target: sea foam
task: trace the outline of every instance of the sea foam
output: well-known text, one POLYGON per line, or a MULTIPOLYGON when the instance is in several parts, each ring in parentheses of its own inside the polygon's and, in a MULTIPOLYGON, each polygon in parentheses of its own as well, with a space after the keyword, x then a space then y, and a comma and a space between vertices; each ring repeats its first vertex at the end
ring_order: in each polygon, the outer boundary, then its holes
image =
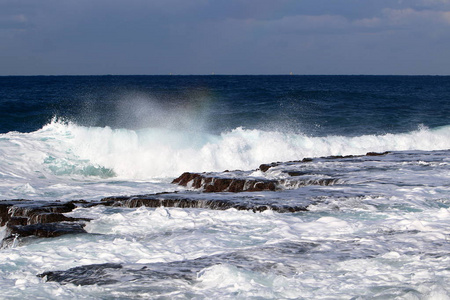
POLYGON ((241 127, 216 135, 198 131, 180 130, 161 128, 147 128, 138 130, 122 129, 113 129, 109 127, 87 127, 68 122, 53 121, 39 130, 29 133, 12 132, 1 135, 0 150, 3 158, 0 164, 0 175, 21 176, 37 175, 49 178, 56 176, 107 178, 116 178, 122 180, 144 180, 159 178, 175 177, 186 171, 195 172, 233 170, 239 169, 248 170, 257 168, 259 164, 280 161, 298 160, 308 157, 317 157, 335 155, 358 155, 370 152, 413 150, 444 150, 450 148, 450 125, 431 129, 420 127, 415 131, 399 134, 367 135, 353 137, 341 136, 330 136, 318 137, 288 132, 247 129, 241 127))

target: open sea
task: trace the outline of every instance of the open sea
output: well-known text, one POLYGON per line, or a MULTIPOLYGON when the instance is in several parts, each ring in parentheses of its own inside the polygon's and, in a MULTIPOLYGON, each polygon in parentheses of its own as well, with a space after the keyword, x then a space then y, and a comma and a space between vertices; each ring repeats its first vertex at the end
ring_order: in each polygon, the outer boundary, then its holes
MULTIPOLYGON (((48 76, 0 77, 0 204, 23 198, 23 206, 76 200, 76 207, 63 215, 69 218, 87 218, 81 222, 84 232, 51 237, 13 235, 5 223, 0 229, 0 299, 415 299, 450 299, 450 76, 222 76, 48 76), (275 188, 237 192, 230 189, 212 192, 206 188, 207 178, 241 181, 275 183, 275 188), (119 199, 159 199, 161 206, 101 205, 119 199), (200 173, 203 179, 201 188, 190 182, 183 186, 171 182, 185 172, 200 173)), ((9 217, 17 215, 9 208, 9 217)))

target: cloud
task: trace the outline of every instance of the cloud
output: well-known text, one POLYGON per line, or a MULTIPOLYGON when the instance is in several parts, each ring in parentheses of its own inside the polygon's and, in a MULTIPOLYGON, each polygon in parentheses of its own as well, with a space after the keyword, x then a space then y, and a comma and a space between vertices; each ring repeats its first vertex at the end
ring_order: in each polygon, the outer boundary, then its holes
POLYGON ((285 33, 314 34, 320 33, 335 34, 363 32, 369 29, 377 29, 381 31, 388 30, 407 29, 413 31, 420 31, 433 30, 437 27, 450 25, 450 11, 416 10, 411 8, 397 9, 386 8, 382 10, 382 13, 376 17, 356 19, 352 20, 339 15, 300 15, 285 17, 279 20, 272 21, 269 23, 260 23, 273 30, 285 33))
POLYGON ((449 19, 450 11, 442 11, 424 10, 420 11, 409 8, 398 10, 390 9, 385 9, 384 14, 386 18, 390 25, 404 25, 413 26, 417 28, 423 25, 431 25, 435 24, 442 25, 450 25, 449 19))
MULTIPOLYGON (((304 0, 300 1, 288 0, 191 0, 133 0, 129 1, 109 0, 69 0, 65 1, 49 0, 0 0, 0 32, 2 56, 0 62, 2 74, 162 74, 175 73, 192 74, 227 73, 321 73, 353 73, 363 69, 367 74, 372 69, 380 72, 384 68, 386 73, 406 72, 394 69, 395 64, 405 58, 420 60, 425 55, 445 66, 450 59, 449 48, 450 0, 413 0, 403 1, 381 0, 304 0)), ((422 72, 434 73, 432 67, 427 72, 425 66, 422 72)))

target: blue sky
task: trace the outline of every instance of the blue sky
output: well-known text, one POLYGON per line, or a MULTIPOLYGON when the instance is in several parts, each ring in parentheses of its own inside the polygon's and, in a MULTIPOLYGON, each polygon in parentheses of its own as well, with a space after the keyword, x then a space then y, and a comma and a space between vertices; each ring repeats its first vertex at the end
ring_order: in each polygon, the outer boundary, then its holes
POLYGON ((0 0, 0 75, 163 74, 287 74, 365 74, 450 75, 450 0, 211 0, 46 0, 0 0))

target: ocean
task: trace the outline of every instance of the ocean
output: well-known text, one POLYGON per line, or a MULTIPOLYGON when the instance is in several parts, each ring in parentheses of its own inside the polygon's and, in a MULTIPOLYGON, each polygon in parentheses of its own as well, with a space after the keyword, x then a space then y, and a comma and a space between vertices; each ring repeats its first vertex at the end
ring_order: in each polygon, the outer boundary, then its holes
POLYGON ((450 82, 449 76, 212 76, 0 76, 0 241, 0 299, 442 299, 450 299, 450 82), (59 205, 71 207, 56 214, 59 205))

